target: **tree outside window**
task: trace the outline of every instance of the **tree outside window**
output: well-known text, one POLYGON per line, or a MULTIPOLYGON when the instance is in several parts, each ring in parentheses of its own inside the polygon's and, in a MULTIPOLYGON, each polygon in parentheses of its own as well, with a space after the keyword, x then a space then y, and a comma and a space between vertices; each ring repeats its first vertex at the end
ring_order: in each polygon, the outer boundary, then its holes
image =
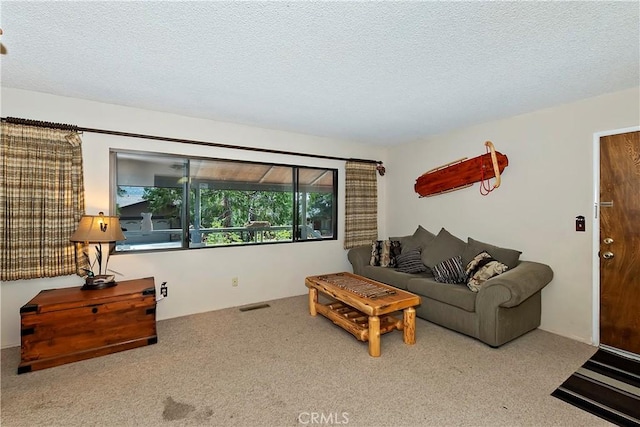
POLYGON ((119 243, 119 250, 143 250, 283 242, 335 239, 337 179, 337 170, 223 160, 190 159, 125 152, 115 152, 117 170, 116 207, 121 217, 127 241, 119 243), (152 213, 153 229, 138 229, 138 222, 142 212, 152 213))

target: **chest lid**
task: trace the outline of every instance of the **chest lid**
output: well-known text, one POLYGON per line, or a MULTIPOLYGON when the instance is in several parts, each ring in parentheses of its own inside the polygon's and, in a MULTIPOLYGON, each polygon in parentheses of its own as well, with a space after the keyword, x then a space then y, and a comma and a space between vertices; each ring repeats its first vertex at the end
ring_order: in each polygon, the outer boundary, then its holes
POLYGON ((138 299, 145 296, 155 297, 155 286, 153 277, 123 281, 118 282, 117 286, 96 290, 83 290, 79 287, 51 289, 42 291, 20 309, 21 315, 36 314, 81 307, 91 306, 129 299, 138 299))

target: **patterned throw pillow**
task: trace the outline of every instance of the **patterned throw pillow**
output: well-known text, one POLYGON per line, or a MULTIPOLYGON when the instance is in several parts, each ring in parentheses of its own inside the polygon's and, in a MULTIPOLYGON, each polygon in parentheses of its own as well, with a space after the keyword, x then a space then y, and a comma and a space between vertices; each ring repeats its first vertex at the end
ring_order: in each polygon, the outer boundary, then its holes
POLYGON ((462 264, 462 260, 461 256, 455 256, 436 265, 431 269, 434 275, 434 279, 438 282, 444 283, 459 284, 465 283, 467 278, 465 270, 462 264))
POLYGON ((397 240, 391 240, 390 238, 390 260, 389 267, 396 267, 397 263, 397 258, 401 253, 402 249, 401 242, 397 240))
POLYGON ((415 250, 407 251, 400 254, 396 259, 397 265, 396 270, 401 272, 410 273, 419 273, 427 271, 427 267, 422 263, 420 250, 415 250))
POLYGON ((396 258, 401 252, 400 241, 384 240, 377 240, 372 243, 372 248, 370 261, 370 265, 384 267, 396 267, 396 258))
POLYGON ((390 257, 390 241, 381 240, 377 240, 372 243, 372 248, 371 252, 370 265, 373 266, 379 266, 386 267, 389 265, 390 257))
POLYGON ((468 279, 467 285, 470 290, 474 292, 478 292, 483 284, 488 280, 508 270, 508 266, 497 261, 487 252, 483 251, 472 259, 466 267, 466 272, 468 279))

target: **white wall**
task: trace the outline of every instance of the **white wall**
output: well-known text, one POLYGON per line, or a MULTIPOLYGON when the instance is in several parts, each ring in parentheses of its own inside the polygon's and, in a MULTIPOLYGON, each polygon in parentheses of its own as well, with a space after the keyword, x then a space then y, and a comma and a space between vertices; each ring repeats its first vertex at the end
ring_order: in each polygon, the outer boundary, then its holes
MULTIPOLYGON (((411 234, 419 223, 436 233, 443 226, 463 239, 467 236, 523 251, 522 259, 548 263, 554 269, 555 278, 543 291, 542 328, 584 342, 592 342, 592 254, 594 166, 593 161, 593 133, 635 126, 640 122, 640 87, 476 126, 385 150, 378 147, 285 132, 204 120, 12 89, 2 88, 2 115, 76 124, 81 126, 337 156, 386 160, 387 175, 379 180, 379 236, 411 234), (486 197, 480 196, 477 184, 470 188, 430 198, 418 198, 412 189, 416 178, 429 169, 462 157, 474 157, 484 153, 485 140, 493 141, 497 149, 510 158, 501 187, 486 197), (587 217, 587 231, 581 234, 573 230, 576 215, 587 217)), ((187 251, 117 255, 109 263, 127 278, 155 276, 157 284, 168 281, 170 297, 158 304, 158 318, 162 319, 305 293, 303 278, 310 274, 350 269, 343 246, 344 209, 339 209, 340 231, 338 241, 232 248, 216 248, 187 251), (232 288, 230 282, 233 276, 239 277, 240 287, 232 288)), ((343 162, 228 150, 85 133, 83 137, 87 213, 108 209, 109 188, 108 151, 110 147, 241 159, 337 168, 340 174, 340 195, 344 197, 344 166, 343 162)), ((82 281, 77 276, 0 283, 0 292, 2 347, 19 345, 19 308, 42 289, 80 285, 82 281)))
POLYGON ((419 223, 436 234, 442 226, 462 239, 469 237, 522 251, 522 259, 548 263, 553 269, 556 277, 542 292, 542 329, 589 343, 592 343, 592 309, 593 263, 592 236, 594 224, 594 178, 593 133, 636 126, 640 123, 640 87, 475 126, 394 148, 388 153, 387 170, 387 228, 390 235, 410 234, 419 223), (477 182, 473 187, 429 198, 418 198, 413 188, 416 178, 428 170, 463 157, 474 157, 485 153, 485 140, 493 141, 497 150, 508 156, 509 164, 503 174, 501 187, 486 197, 481 196, 477 182), (587 217, 587 232, 575 232, 575 218, 578 214, 587 217))
MULTIPOLYGON (((109 267, 122 273, 124 279, 155 276, 157 288, 161 282, 168 281, 169 297, 158 304, 157 319, 163 319, 306 293, 304 276, 350 269, 343 246, 344 230, 344 207, 342 202, 339 208, 339 237, 337 241, 303 242, 295 244, 206 249, 139 254, 124 254, 112 256, 109 267), (234 276, 239 278, 239 287, 231 287, 231 280, 234 276)), ((13 89, 2 88, 2 115, 54 122, 75 124, 79 126, 248 146, 333 156, 383 160, 384 149, 344 141, 199 119, 13 89)), ((84 132, 83 140, 86 210, 90 215, 109 210, 109 148, 121 148, 212 157, 217 157, 334 168, 339 170, 339 197, 344 200, 344 162, 234 150, 120 137, 84 132)), ((76 276, 5 282, 0 284, 1 324, 1 346, 6 347, 19 345, 19 308, 43 289, 81 285, 83 280, 76 276)), ((385 178, 379 178, 380 205, 383 201, 385 178)), ((380 208, 381 233, 384 232, 384 209, 380 208)))

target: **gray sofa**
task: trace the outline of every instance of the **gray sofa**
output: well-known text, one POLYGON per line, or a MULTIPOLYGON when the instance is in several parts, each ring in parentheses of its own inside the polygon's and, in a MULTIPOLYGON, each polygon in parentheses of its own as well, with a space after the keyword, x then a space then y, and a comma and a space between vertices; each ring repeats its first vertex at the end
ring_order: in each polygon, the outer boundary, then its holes
POLYGON ((422 261, 428 267, 425 272, 413 273, 402 272, 392 266, 371 266, 372 245, 354 247, 347 252, 354 273, 416 294, 421 297, 421 305, 415 309, 418 317, 475 338, 493 347, 497 347, 538 327, 541 319, 541 290, 552 280, 553 272, 548 265, 530 261, 519 260, 520 252, 484 243, 470 238, 465 242, 452 235, 444 228, 436 235, 419 226, 413 236, 391 237, 391 241, 400 242, 399 248, 403 254, 418 250, 422 261), (431 268, 454 256, 460 256, 465 266, 480 251, 488 252, 495 260, 510 266, 506 271, 485 281, 476 293, 466 285, 436 282, 431 268))

